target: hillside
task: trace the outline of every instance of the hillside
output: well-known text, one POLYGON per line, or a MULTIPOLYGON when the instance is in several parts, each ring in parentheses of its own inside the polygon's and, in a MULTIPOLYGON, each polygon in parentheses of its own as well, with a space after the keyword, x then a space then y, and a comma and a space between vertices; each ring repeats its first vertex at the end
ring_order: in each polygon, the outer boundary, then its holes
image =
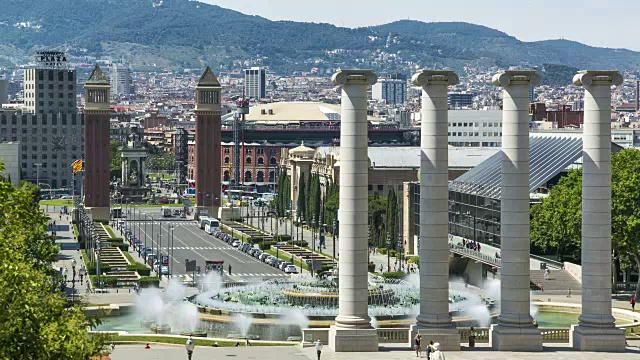
POLYGON ((278 72, 308 71, 313 67, 325 72, 340 67, 362 67, 363 62, 378 71, 407 71, 410 63, 460 69, 465 65, 506 67, 514 65, 537 66, 544 64, 558 64, 581 68, 640 69, 640 53, 625 50, 596 48, 569 41, 557 40, 526 43, 494 29, 466 23, 426 23, 414 21, 401 21, 379 26, 355 29, 343 28, 328 24, 275 21, 189 0, 138 0, 0 0, 0 66, 21 63, 37 49, 63 49, 75 56, 88 55, 128 59, 136 68, 145 68, 154 64, 158 66, 200 67, 206 63, 223 70, 237 69, 241 64, 233 60, 259 61, 278 72))

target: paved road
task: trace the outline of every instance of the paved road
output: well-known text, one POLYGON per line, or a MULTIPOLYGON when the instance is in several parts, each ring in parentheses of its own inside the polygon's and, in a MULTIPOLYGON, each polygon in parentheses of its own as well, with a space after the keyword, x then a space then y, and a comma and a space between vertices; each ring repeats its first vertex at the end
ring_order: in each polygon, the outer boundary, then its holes
POLYGON ((185 274, 185 259, 196 260, 198 266, 204 271, 204 260, 224 260, 225 264, 224 275, 227 279, 238 281, 259 281, 265 278, 287 278, 288 276, 278 269, 272 267, 243 252, 237 250, 230 245, 204 232, 195 221, 179 221, 179 219, 159 219, 159 209, 156 213, 151 209, 151 213, 156 215, 153 221, 131 221, 130 226, 133 232, 144 242, 155 249, 159 247, 163 255, 168 255, 168 249, 173 245, 173 255, 171 259, 174 268, 173 273, 186 281, 193 281, 192 274, 185 274), (171 240, 171 228, 173 228, 173 244, 169 244, 171 240), (231 265, 231 274, 229 274, 229 265, 231 265))

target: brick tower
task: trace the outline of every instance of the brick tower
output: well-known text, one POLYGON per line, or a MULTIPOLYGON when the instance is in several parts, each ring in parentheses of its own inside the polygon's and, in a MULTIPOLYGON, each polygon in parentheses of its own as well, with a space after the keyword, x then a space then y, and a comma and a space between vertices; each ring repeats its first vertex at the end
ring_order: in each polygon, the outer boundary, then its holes
POLYGON ((84 129, 85 141, 85 179, 84 183, 85 191, 84 204, 91 214, 94 220, 110 220, 110 209, 109 196, 110 192, 109 181, 110 159, 109 147, 110 137, 110 84, 97 64, 85 85, 84 129))
POLYGON ((195 156, 196 203, 198 210, 198 216, 207 216, 218 217, 218 212, 221 202, 221 165, 220 161, 221 155, 221 84, 208 66, 196 86, 196 104, 195 111, 196 115, 195 156))

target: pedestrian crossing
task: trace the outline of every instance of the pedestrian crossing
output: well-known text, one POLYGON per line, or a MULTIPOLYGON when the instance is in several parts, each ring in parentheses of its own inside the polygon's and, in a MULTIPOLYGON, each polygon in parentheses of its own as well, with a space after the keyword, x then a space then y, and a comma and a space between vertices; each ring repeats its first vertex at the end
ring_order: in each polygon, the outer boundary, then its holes
MULTIPOLYGON (((284 273, 232 273, 231 277, 254 278, 276 278, 289 277, 289 275, 284 273)), ((171 276, 182 280, 184 283, 193 282, 194 277, 190 274, 180 274, 176 275, 171 276)), ((195 274, 196 283, 202 281, 207 274, 195 274)), ((229 277, 229 275, 225 270, 224 275, 229 277)))
POLYGON ((218 247, 214 246, 204 247, 192 247, 176 246, 172 248, 162 247, 162 250, 174 249, 175 250, 227 250, 232 249, 229 247, 224 247, 220 246, 218 247))

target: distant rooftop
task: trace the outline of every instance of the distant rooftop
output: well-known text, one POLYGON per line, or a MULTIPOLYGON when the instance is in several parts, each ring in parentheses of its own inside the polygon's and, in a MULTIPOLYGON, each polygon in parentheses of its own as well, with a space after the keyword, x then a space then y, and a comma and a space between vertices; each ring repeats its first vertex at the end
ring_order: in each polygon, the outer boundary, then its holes
MULTIPOLYGON (((246 120, 250 121, 275 123, 280 122, 319 121, 340 121, 340 105, 336 104, 328 104, 320 102, 276 102, 255 106, 250 108, 246 120)), ((382 119, 372 116, 368 116, 368 121, 381 122, 382 119)))

